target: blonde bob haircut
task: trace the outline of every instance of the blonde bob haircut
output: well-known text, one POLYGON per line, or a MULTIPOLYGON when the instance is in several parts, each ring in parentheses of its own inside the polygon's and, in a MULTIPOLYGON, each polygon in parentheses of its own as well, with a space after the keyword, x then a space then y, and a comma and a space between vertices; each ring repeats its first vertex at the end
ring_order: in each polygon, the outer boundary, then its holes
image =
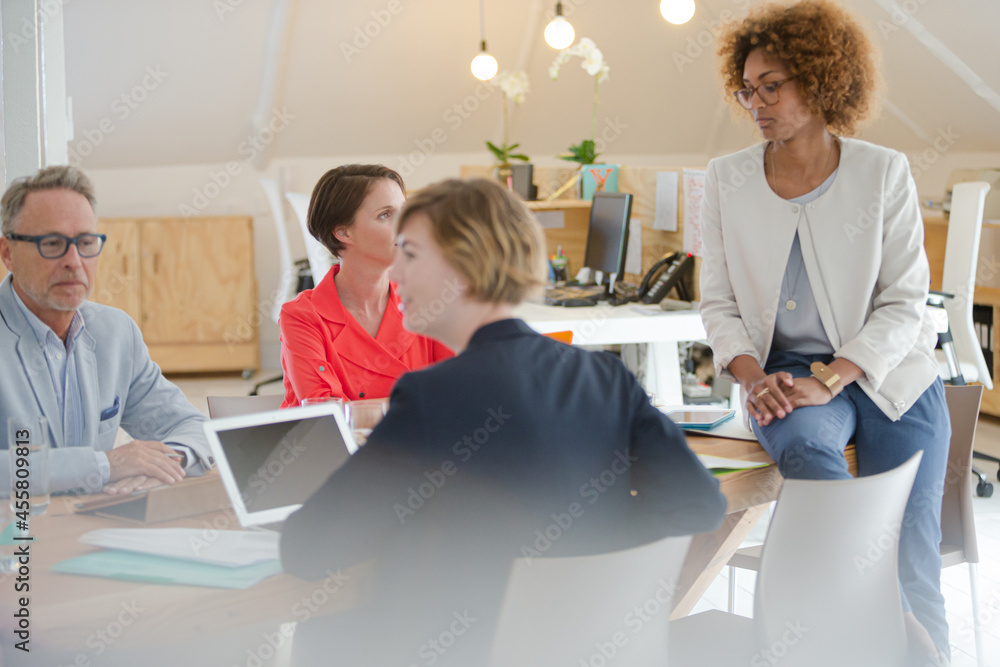
POLYGON ((409 197, 398 219, 397 234, 402 232, 415 214, 422 213, 428 218, 434 239, 441 248, 445 259, 466 281, 468 297, 482 302, 518 304, 545 283, 545 243, 540 225, 523 203, 513 194, 495 182, 484 179, 466 180, 450 179, 428 186, 409 197))

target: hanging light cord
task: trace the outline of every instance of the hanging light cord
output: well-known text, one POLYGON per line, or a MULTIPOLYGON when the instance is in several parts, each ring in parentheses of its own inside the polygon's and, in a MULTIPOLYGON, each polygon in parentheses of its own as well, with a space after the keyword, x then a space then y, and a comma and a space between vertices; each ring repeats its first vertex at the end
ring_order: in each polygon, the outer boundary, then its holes
POLYGON ((485 29, 485 0, 480 0, 480 27, 481 45, 481 49, 485 51, 486 50, 485 29))

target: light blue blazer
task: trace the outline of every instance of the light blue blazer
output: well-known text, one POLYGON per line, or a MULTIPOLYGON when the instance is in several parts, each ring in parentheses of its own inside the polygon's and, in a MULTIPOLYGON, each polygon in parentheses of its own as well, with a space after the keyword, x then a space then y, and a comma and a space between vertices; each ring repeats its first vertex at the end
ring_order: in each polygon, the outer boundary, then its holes
MULTIPOLYGON (((151 360, 137 325, 122 310, 87 302, 78 309, 86 325, 78 340, 75 355, 82 396, 84 442, 64 443, 61 428, 53 430, 51 424, 63 424, 63 406, 58 404, 43 353, 32 330, 15 301, 10 274, 0 284, 0 440, 8 450, 7 418, 45 416, 49 422, 51 491, 81 490, 98 493, 106 482, 99 466, 107 451, 113 448, 119 426, 134 439, 182 444, 194 451, 198 461, 187 469, 189 475, 203 474, 211 464, 210 452, 202 427, 205 417, 191 405, 178 388, 163 377, 158 366, 151 360)), ((5 450, 0 457, 0 480, 9 480, 9 455, 5 450)), ((4 496, 8 493, 8 482, 0 484, 4 496)))

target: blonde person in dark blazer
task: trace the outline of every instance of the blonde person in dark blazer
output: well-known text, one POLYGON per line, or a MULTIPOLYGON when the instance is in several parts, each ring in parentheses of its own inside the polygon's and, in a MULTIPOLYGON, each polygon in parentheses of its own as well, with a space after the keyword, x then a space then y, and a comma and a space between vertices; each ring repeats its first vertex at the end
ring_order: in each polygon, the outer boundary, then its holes
MULTIPOLYGON (((516 197, 492 181, 449 181, 435 184, 411 196, 398 221, 399 252, 391 273, 398 286, 405 326, 441 341, 458 353, 454 359, 402 376, 392 392, 388 413, 363 448, 287 521, 280 544, 285 571, 309 579, 361 560, 375 559, 378 573, 377 613, 354 618, 349 635, 361 639, 366 664, 423 664, 422 644, 452 625, 456 610, 476 620, 441 660, 460 665, 484 665, 512 558, 592 553, 639 544, 659 537, 710 531, 719 525, 727 504, 716 481, 687 446, 677 426, 651 404, 637 380, 610 354, 585 351, 541 336, 512 314, 515 306, 543 281, 544 244, 539 224, 516 197), (374 657, 379 650, 393 654, 380 663, 374 657)), ((317 664, 338 645, 328 626, 301 626, 296 650, 303 664, 317 664)))

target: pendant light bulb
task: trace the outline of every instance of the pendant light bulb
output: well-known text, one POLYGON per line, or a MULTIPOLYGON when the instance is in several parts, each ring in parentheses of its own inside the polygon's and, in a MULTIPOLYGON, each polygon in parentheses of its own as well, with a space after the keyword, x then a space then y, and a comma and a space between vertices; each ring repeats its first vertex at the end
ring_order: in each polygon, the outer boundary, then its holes
POLYGON ((556 9, 556 15, 553 20, 549 22, 544 31, 544 37, 547 44, 551 47, 558 50, 562 50, 570 46, 573 42, 575 38, 575 31, 571 24, 564 18, 563 11, 562 2, 557 2, 556 9))
POLYGON ((687 23, 693 16, 695 12, 695 4, 694 0, 661 0, 660 5, 660 11, 663 18, 673 25, 681 25, 687 23))
POLYGON ((483 81, 491 80, 497 74, 498 68, 498 64, 495 58, 487 52, 486 43, 484 39, 481 43, 481 51, 473 60, 471 64, 471 71, 476 78, 483 81))

